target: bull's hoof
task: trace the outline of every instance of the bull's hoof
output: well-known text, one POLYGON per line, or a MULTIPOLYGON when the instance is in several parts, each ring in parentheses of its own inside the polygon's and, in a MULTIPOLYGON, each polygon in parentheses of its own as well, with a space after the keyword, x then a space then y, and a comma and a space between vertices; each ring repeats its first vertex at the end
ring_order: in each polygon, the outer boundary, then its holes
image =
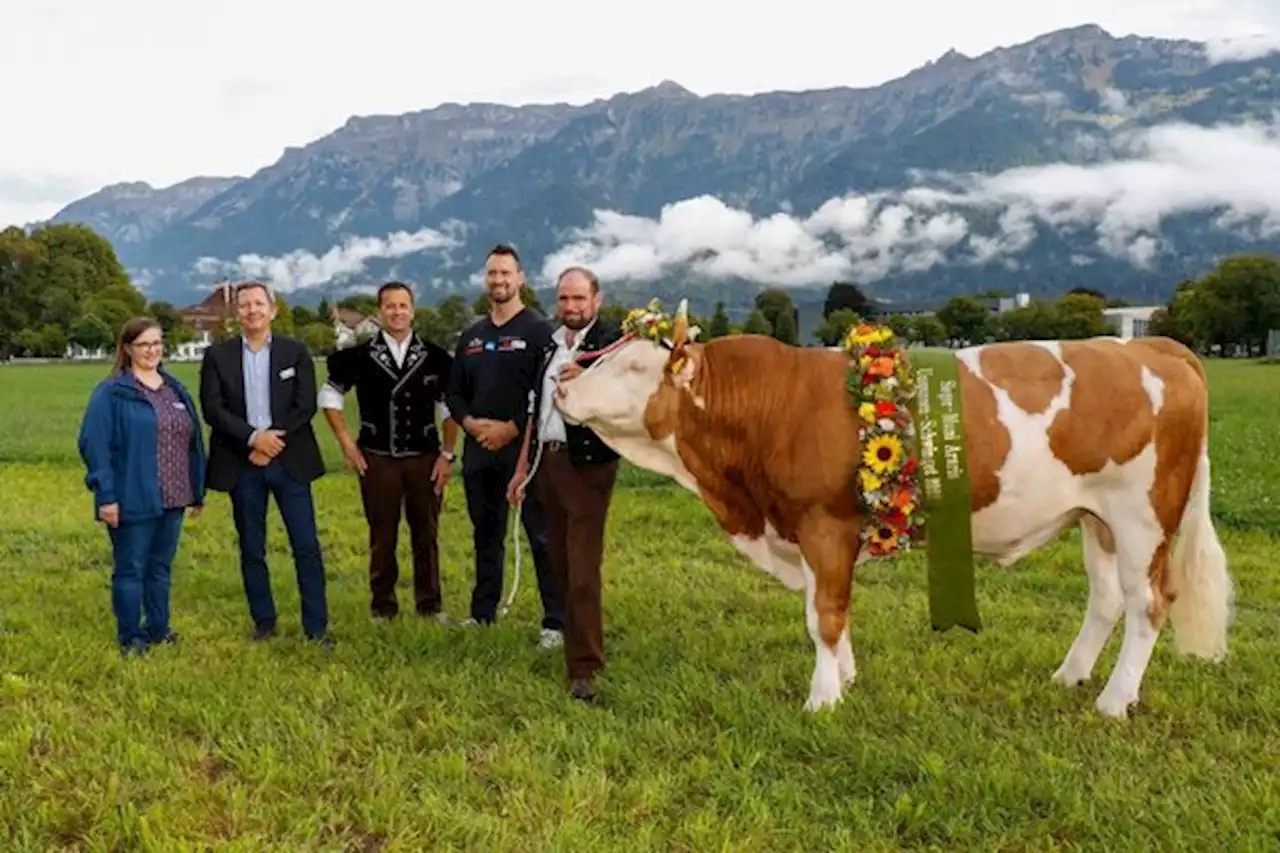
POLYGON ((842 701, 842 691, 838 681, 833 684, 814 684, 811 688, 810 694, 804 706, 805 711, 815 712, 821 710, 834 708, 842 701))
POLYGON ((1129 708, 1138 704, 1138 697, 1131 697, 1117 696, 1104 691, 1095 702, 1096 709, 1105 717, 1116 719, 1127 719, 1129 708))
POLYGON ((1051 681, 1069 688, 1076 687, 1090 679, 1090 673, 1082 671, 1067 661, 1062 664, 1051 676, 1051 681))

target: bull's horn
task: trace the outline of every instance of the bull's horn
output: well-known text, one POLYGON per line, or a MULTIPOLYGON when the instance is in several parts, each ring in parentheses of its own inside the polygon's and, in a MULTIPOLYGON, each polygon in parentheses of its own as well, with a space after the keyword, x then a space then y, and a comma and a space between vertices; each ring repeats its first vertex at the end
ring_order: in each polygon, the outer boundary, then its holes
POLYGON ((681 301, 673 322, 672 342, 673 348, 678 348, 686 342, 688 322, 687 313, 687 299, 681 301))

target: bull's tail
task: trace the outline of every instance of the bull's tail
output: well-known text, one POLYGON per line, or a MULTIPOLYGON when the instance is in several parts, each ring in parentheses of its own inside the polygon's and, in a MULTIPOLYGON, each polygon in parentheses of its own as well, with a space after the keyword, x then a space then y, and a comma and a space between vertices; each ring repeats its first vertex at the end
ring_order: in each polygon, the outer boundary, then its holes
POLYGON ((1171 578, 1175 596, 1169 611, 1177 649, 1182 654, 1218 661, 1226 656, 1228 631, 1233 617, 1234 601, 1233 583, 1228 572, 1226 555, 1217 535, 1210 513, 1210 462, 1206 443, 1201 452, 1189 497, 1170 559, 1171 578))

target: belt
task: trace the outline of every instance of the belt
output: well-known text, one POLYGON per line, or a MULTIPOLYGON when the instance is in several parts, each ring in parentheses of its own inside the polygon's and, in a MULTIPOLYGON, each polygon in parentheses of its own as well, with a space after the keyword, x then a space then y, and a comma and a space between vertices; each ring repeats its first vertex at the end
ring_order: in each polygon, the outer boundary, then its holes
POLYGON ((563 441, 554 440, 543 442, 544 450, 548 452, 559 452, 567 449, 567 443, 563 441))

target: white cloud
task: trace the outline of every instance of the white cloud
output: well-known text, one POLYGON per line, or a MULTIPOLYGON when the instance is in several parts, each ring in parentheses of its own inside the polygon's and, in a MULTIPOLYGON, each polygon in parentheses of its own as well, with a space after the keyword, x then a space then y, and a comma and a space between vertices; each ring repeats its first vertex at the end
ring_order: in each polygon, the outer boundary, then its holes
POLYGON ((279 257, 266 257, 256 254, 244 254, 232 261, 209 257, 201 257, 193 267, 199 275, 261 280, 282 292, 289 292, 345 279, 362 272, 369 260, 399 258, 425 251, 444 250, 460 245, 458 239, 449 232, 426 228, 413 233, 396 232, 384 238, 370 237, 347 238, 341 245, 334 246, 319 256, 304 250, 296 250, 279 257))
POLYGON ((1266 33, 1257 33, 1247 36, 1231 38, 1217 38, 1207 40, 1205 48, 1206 55, 1211 65, 1234 61, 1245 62, 1261 58, 1274 53, 1280 53, 1280 31, 1266 33))
POLYGON ((1037 224, 1060 230, 1093 229, 1100 250, 1138 266, 1147 267, 1166 245, 1158 236, 1163 220, 1184 213, 1217 212, 1216 226, 1267 235, 1280 233, 1280 140, 1277 126, 1235 125, 1209 128, 1175 123, 1115 138, 1120 158, 1088 165, 1060 164, 1012 169, 996 174, 938 174, 922 177, 926 183, 901 192, 831 198, 806 218, 780 213, 758 220, 705 195, 665 206, 657 220, 598 210, 594 222, 544 261, 543 276, 552 279, 567 264, 585 264, 606 280, 648 280, 681 268, 709 278, 740 277, 754 282, 787 285, 826 281, 849 274, 870 282, 894 270, 923 271, 941 264, 950 250, 969 263, 1008 262, 1034 242, 1037 224), (980 213, 995 220, 994 227, 975 232, 961 214, 980 213))

